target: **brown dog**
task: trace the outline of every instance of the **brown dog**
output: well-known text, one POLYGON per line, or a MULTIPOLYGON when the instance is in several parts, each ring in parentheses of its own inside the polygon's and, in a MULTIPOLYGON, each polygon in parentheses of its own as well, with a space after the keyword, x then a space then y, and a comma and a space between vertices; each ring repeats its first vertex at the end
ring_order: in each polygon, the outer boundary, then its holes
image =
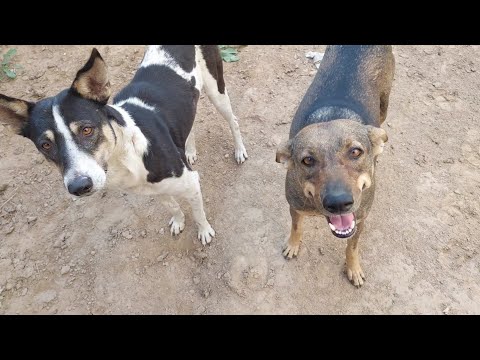
POLYGON ((305 215, 324 215, 335 237, 347 238, 346 259, 347 277, 356 286, 361 286, 365 277, 359 262, 357 243, 373 201, 375 188, 374 173, 376 158, 382 151, 388 135, 380 126, 386 118, 390 91, 394 75, 395 62, 391 46, 328 46, 318 72, 300 105, 292 122, 289 139, 277 149, 276 161, 285 164, 288 169, 286 179, 286 197, 289 203, 292 220, 291 234, 282 255, 289 259, 298 254, 303 232, 303 219, 305 215))

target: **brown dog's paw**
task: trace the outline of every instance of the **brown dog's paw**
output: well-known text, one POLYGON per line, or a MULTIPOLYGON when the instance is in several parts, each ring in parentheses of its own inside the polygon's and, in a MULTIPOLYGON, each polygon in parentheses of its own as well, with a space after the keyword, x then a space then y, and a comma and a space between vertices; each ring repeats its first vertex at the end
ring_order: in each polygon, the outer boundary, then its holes
POLYGON ((352 284, 358 288, 362 286, 364 284, 365 276, 365 275, 359 264, 357 264, 357 265, 349 267, 347 264, 346 273, 348 278, 352 284))
POLYGON ((292 245, 287 244, 283 251, 283 255, 285 258, 286 259, 292 259, 292 258, 297 256, 299 251, 300 245, 300 244, 292 246, 292 245))

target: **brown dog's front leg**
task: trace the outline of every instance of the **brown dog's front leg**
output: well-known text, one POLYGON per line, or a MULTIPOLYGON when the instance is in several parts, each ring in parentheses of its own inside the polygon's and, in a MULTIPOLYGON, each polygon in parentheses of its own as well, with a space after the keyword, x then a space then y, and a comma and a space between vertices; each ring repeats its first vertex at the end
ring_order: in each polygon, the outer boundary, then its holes
POLYGON ((349 238, 347 242, 346 255, 346 268, 347 276, 354 286, 359 287, 363 285, 365 278, 363 271, 360 266, 359 257, 358 241, 361 234, 363 230, 363 221, 357 225, 357 230, 353 237, 349 238))
POLYGON ((304 215, 298 212, 290 206, 290 212, 292 220, 291 233, 287 244, 283 251, 283 256, 288 259, 290 259, 298 255, 300 244, 302 240, 303 230, 303 223, 304 215))

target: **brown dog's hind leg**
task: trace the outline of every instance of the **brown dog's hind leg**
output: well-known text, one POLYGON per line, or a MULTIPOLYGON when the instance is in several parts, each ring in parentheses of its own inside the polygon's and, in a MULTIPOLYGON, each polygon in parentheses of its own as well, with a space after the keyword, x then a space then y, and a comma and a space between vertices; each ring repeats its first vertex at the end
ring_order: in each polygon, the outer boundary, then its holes
POLYGON ((287 244, 283 251, 283 256, 288 259, 290 259, 297 256, 302 239, 303 231, 303 225, 304 215, 298 212, 294 209, 290 207, 290 212, 292 220, 291 233, 287 244))
POLYGON ((357 225, 357 230, 353 237, 349 238, 347 242, 346 255, 346 270, 347 276, 354 286, 359 287, 363 285, 365 278, 363 271, 360 266, 359 257, 358 241, 363 229, 363 221, 357 225))

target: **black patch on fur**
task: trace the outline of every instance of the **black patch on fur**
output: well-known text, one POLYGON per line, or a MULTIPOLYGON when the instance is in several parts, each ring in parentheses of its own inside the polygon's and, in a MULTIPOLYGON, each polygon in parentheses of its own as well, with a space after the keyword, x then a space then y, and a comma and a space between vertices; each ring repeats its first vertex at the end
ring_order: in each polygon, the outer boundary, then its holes
POLYGON ((130 103, 125 103, 122 107, 127 110, 150 144, 148 151, 143 160, 146 168, 149 172, 147 179, 150 182, 159 182, 166 178, 174 176, 181 176, 184 166, 190 169, 185 154, 185 142, 191 130, 195 116, 198 97, 198 92, 192 83, 180 77, 170 68, 160 65, 152 65, 145 68, 140 68, 135 75, 131 83, 124 88, 114 99, 114 104, 136 96, 146 104, 155 107, 155 112, 130 103))
POLYGON ((223 63, 221 58, 220 51, 217 45, 201 45, 200 47, 201 51, 206 63, 208 71, 214 78, 217 82, 218 91, 222 94, 226 93, 225 92, 225 84, 223 74, 223 63))
POLYGON ((328 49, 324 56, 324 62, 328 55, 328 51, 335 51, 336 55, 334 59, 334 64, 329 64, 328 71, 322 71, 322 65, 302 100, 294 117, 290 131, 290 138, 293 138, 302 128, 313 123, 335 120, 336 111, 332 112, 331 116, 320 119, 310 118, 310 115, 322 107, 338 107, 352 110, 360 116, 364 124, 371 125, 375 124, 375 118, 363 103, 364 92, 358 80, 361 63, 371 50, 371 46, 352 46, 346 45, 328 49))
POLYGON ((166 51, 185 72, 190 73, 193 69, 195 65, 195 45, 162 45, 162 49, 166 51))
POLYGON ((127 125, 126 124, 121 114, 114 108, 107 105, 107 106, 104 107, 104 110, 109 119, 118 123, 118 125, 123 126, 123 127, 127 125))

